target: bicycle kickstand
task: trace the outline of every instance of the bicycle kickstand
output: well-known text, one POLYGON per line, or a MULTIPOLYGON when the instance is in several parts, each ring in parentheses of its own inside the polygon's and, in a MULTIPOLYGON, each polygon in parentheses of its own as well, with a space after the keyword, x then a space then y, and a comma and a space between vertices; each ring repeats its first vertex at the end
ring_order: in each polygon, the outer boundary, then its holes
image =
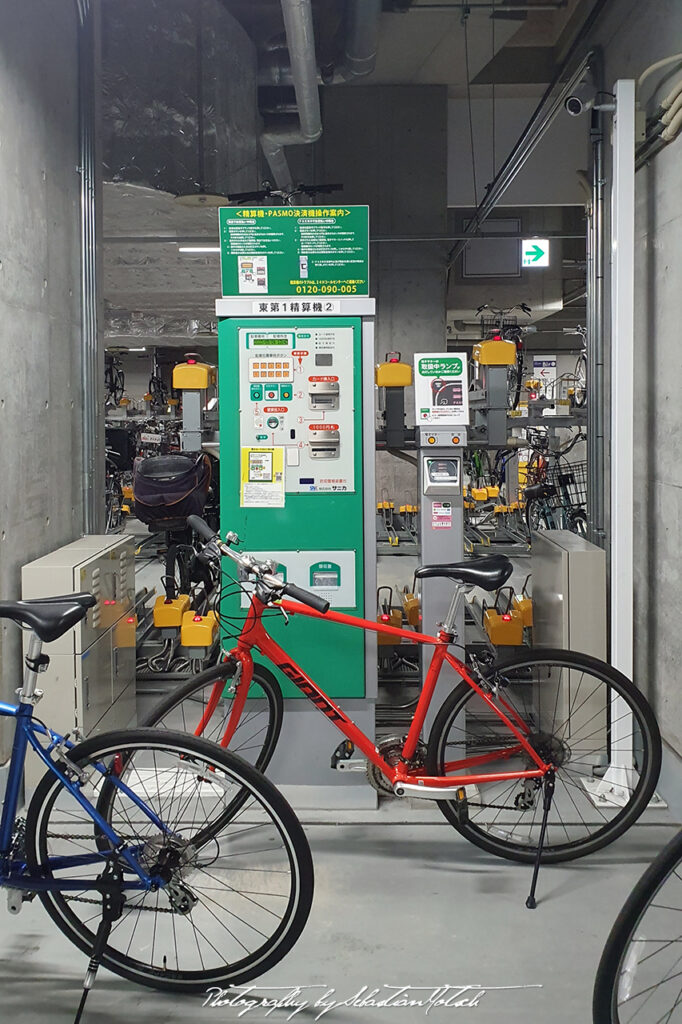
POLYGON ((101 957, 109 937, 113 923, 121 917, 125 898, 122 891, 122 872, 109 861, 100 877, 100 882, 102 894, 102 918, 97 930, 90 959, 83 984, 83 989, 74 1024, 80 1024, 81 1019, 87 997, 94 983, 97 972, 100 965, 101 957))
POLYGON ((543 783, 543 815, 541 824, 540 835, 533 870, 530 892, 525 904, 528 909, 535 909, 537 905, 535 895, 537 882, 546 832, 548 817, 552 802, 555 786, 555 773, 553 769, 545 775, 543 783))

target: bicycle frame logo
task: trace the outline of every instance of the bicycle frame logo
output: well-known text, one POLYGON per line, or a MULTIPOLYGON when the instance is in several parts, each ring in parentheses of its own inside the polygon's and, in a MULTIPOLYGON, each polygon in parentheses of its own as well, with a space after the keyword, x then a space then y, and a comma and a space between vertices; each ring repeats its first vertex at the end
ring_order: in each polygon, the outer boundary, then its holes
POLYGON ((345 721, 345 719, 324 695, 313 687, 313 685, 290 663, 285 662, 276 665, 301 691, 320 710, 332 721, 345 721))

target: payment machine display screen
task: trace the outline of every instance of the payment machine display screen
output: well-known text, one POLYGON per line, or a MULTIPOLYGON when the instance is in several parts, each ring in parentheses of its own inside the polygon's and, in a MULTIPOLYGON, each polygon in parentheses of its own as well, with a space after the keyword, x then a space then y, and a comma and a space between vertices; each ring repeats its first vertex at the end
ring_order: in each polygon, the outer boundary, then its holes
POLYGON ((312 585, 316 587, 338 587, 340 583, 338 573, 327 571, 314 571, 312 574, 312 585))
POLYGON ((291 340, 287 336, 279 337, 268 336, 262 337, 258 337, 251 335, 249 340, 252 346, 262 346, 271 347, 280 346, 289 347, 291 344, 291 340))
POLYGON ((431 483, 459 485, 459 460, 440 458, 426 459, 426 465, 429 481, 431 483))

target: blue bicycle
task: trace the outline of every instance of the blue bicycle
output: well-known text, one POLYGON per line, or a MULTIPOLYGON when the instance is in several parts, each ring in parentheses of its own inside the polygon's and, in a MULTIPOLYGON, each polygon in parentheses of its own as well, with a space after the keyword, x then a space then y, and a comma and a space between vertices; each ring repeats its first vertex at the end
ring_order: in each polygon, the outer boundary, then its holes
POLYGON ((283 796, 247 762, 213 744, 186 734, 150 729, 126 730, 95 735, 75 745, 35 717, 34 709, 41 696, 36 681, 50 662, 41 645, 58 638, 84 617, 97 601, 88 593, 36 601, 0 602, 0 615, 32 631, 18 706, 0 702, 0 715, 15 719, 13 748, 0 826, 0 884, 7 889, 10 912, 19 913, 24 902, 38 896, 56 925, 89 959, 77 1021, 100 964, 129 980, 168 991, 199 992, 211 985, 237 985, 255 978, 276 964, 294 944, 306 923, 312 900, 313 872, 309 847, 301 826, 283 796), (30 746, 47 768, 24 817, 17 817, 25 756, 30 746))

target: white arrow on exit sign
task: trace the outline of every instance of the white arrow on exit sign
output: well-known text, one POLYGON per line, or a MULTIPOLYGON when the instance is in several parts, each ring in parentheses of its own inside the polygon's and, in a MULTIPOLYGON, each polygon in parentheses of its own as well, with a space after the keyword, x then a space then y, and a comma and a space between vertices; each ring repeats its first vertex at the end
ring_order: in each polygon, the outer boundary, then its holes
POLYGON ((549 266, 549 239, 532 238, 534 239, 523 239, 521 243, 522 267, 545 267, 549 266))

